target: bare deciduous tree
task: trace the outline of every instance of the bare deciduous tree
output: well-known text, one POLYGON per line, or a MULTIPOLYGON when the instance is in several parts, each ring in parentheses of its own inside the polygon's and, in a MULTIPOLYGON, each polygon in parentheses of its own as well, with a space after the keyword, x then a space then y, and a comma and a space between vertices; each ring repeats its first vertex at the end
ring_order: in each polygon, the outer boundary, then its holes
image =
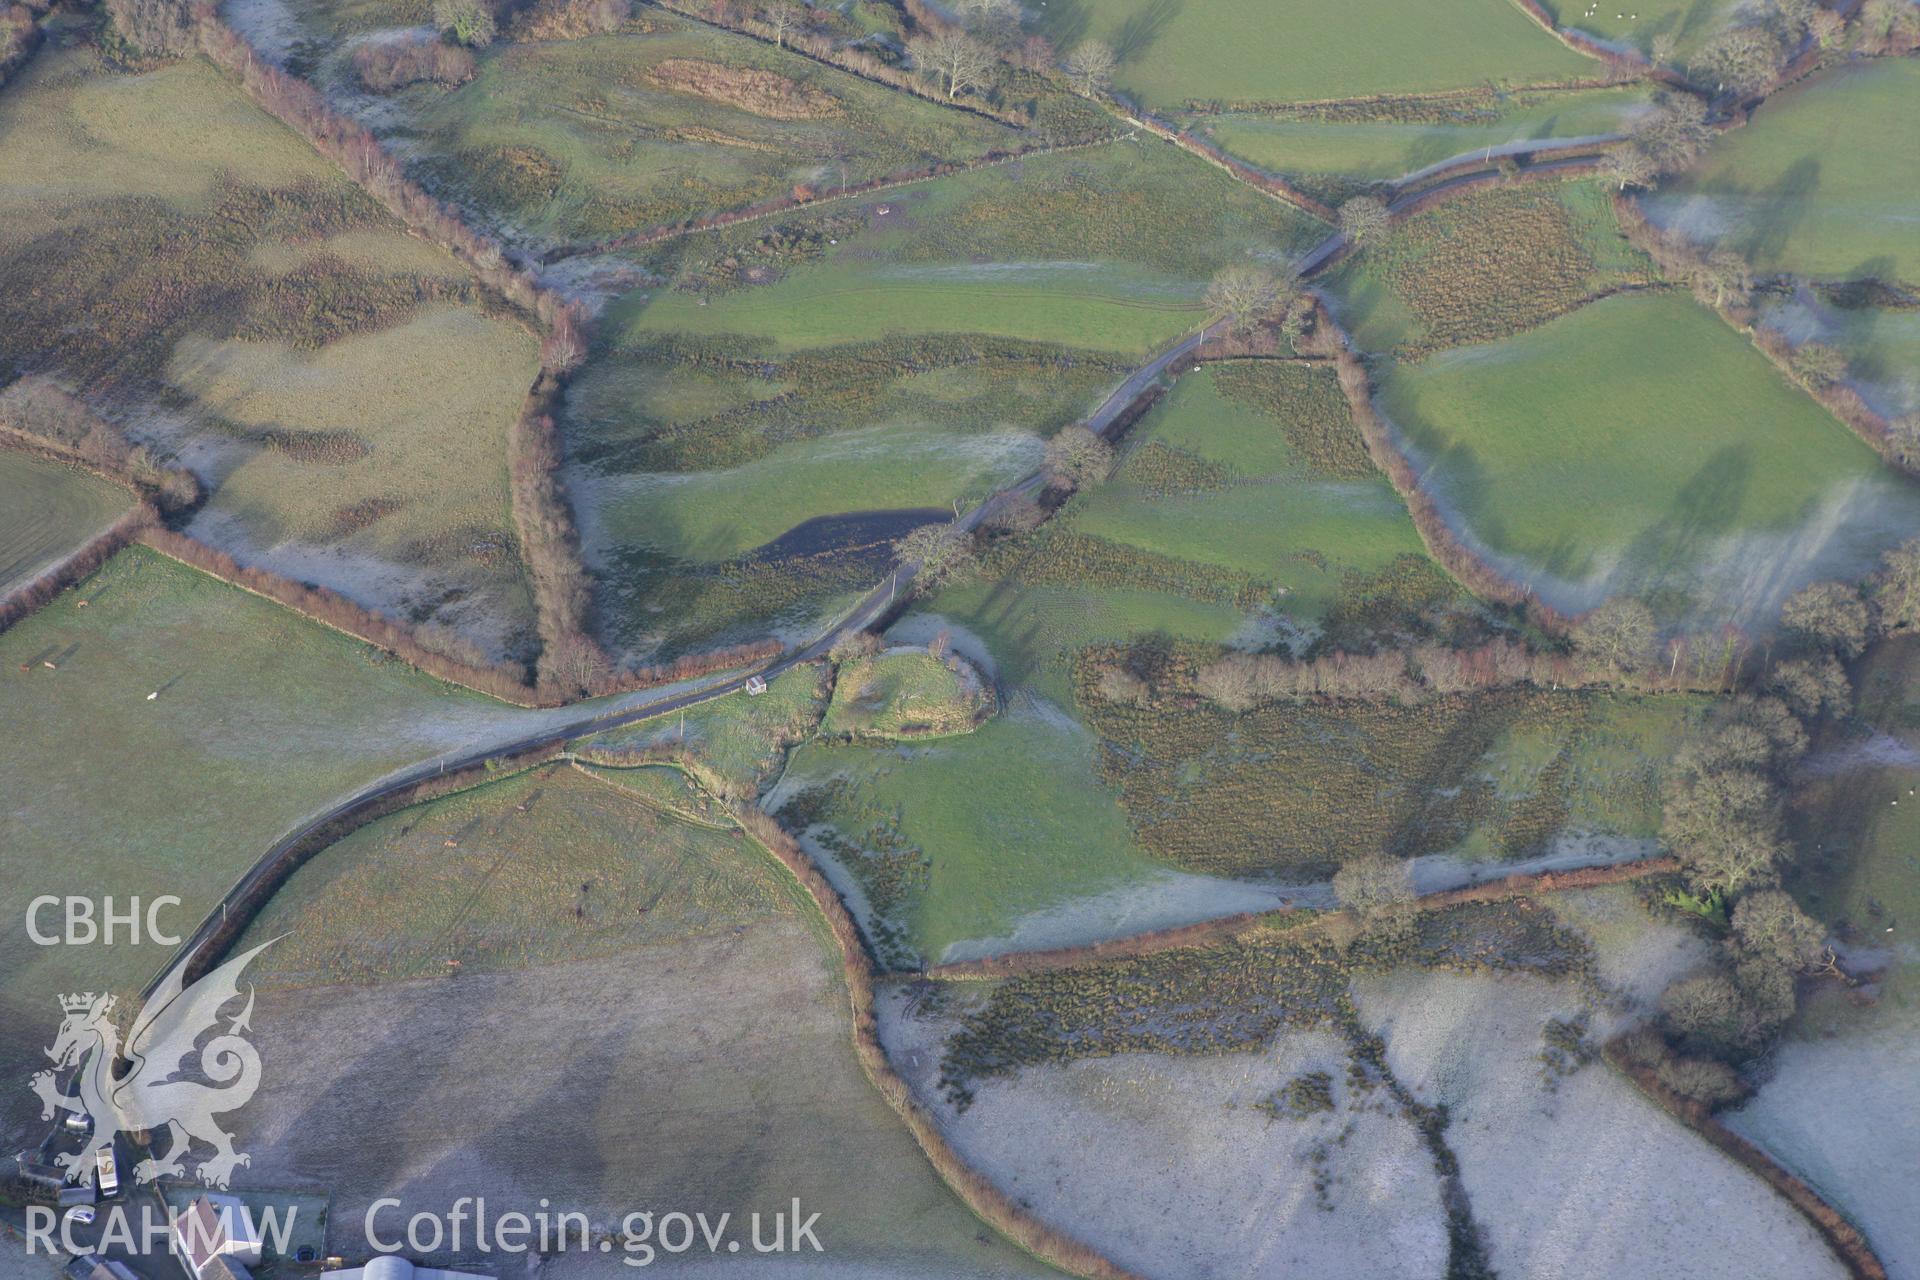
POLYGON ((1837 582, 1821 582, 1808 585, 1788 598, 1782 606, 1781 623, 1786 629, 1798 633, 1822 649, 1834 651, 1847 659, 1857 655, 1865 646, 1868 637, 1870 618, 1865 604, 1856 588, 1837 582))
POLYGON ((1347 860, 1333 878, 1332 887, 1338 901, 1359 916, 1369 931, 1397 935, 1406 932, 1411 925, 1417 899, 1407 862, 1378 853, 1363 853, 1347 860))
POLYGON ((1089 39, 1081 42, 1068 54, 1064 67, 1070 81, 1079 92, 1091 98, 1109 86, 1117 66, 1117 60, 1111 47, 1100 40, 1089 39))
POLYGON ((1916 537, 1883 554, 1882 567, 1872 580, 1871 589, 1880 627, 1887 631, 1920 629, 1920 537, 1916 537))
POLYGON ((1605 602, 1582 619, 1573 629, 1572 637, 1576 650, 1589 662, 1600 668, 1625 673, 1642 669, 1651 658, 1658 629, 1650 609, 1643 602, 1620 596, 1605 602))
POLYGON ((909 41, 908 49, 917 66, 934 74, 944 83, 947 99, 953 100, 963 91, 978 90, 986 87, 995 62, 993 52, 960 29, 947 29, 909 41))
POLYGON ((1230 330, 1242 335, 1280 317, 1297 292, 1299 278, 1290 271, 1283 274, 1261 264, 1237 263, 1221 268, 1210 281, 1204 296, 1205 305, 1214 317, 1226 321, 1230 330))
POLYGON ((1660 167, 1643 148, 1633 143, 1626 143, 1613 148, 1607 156, 1607 176, 1623 191, 1630 187, 1651 187, 1660 176, 1660 167))
POLYGON ((1712 78, 1718 90, 1744 96, 1762 89, 1779 71, 1784 60, 1779 43, 1771 32, 1758 25, 1740 25, 1724 31, 1705 46, 1691 68, 1695 72, 1712 78))
POLYGON ((762 20, 775 36, 777 45, 783 48, 791 36, 803 28, 806 18, 806 11, 803 6, 791 0, 777 0, 763 9, 761 15, 762 20))
POLYGON ((1843 352, 1830 345, 1812 341, 1801 344, 1793 350, 1789 363, 1794 375, 1811 388, 1819 389, 1844 379, 1849 365, 1843 352))
POLYGON ((921 590, 934 591, 964 581, 978 571, 979 564, 970 535, 954 529, 952 525, 924 525, 895 542, 894 547, 897 559, 902 565, 918 565, 914 581, 921 590))
POLYGON ((194 45, 193 24, 188 5, 180 0, 106 0, 106 9, 114 30, 126 43, 145 55, 153 57, 179 57, 192 52, 194 45))
POLYGON ((1059 431, 1046 445, 1043 468, 1048 484, 1058 489, 1079 490, 1097 485, 1106 479, 1113 462, 1113 449, 1105 440, 1084 425, 1074 424, 1059 431))
POLYGON ((1387 206, 1378 198, 1366 195, 1352 197, 1341 206, 1338 213, 1339 227, 1353 245, 1363 247, 1375 243, 1385 235, 1390 228, 1391 220, 1387 206))
POLYGON ((433 0, 433 14, 435 26, 442 32, 450 35, 459 43, 472 47, 483 47, 492 43, 497 33, 496 20, 491 6, 484 0, 433 0))

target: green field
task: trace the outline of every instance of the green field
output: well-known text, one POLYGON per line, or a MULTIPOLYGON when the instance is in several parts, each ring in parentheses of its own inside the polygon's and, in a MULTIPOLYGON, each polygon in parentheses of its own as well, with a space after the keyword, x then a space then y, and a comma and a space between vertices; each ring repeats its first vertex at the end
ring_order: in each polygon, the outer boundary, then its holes
POLYGON ((1557 83, 1599 75, 1599 63, 1567 50, 1505 0, 1441 0, 1420 6, 1384 0, 1314 0, 1277 9, 1254 0, 1234 0, 1191 6, 1160 0, 1088 0, 1081 4, 1058 4, 1040 26, 1063 49, 1088 36, 1108 41, 1122 60, 1115 86, 1155 109, 1178 109, 1193 101, 1227 104, 1337 99, 1476 87, 1490 81, 1524 84, 1557 83))
POLYGON ((693 822, 654 801, 661 783, 683 777, 669 768, 591 771, 563 765, 547 767, 397 812, 353 832, 303 865, 255 919, 237 950, 278 938, 255 971, 268 986, 362 983, 444 975, 449 968, 485 972, 578 960, 718 933, 787 915, 801 906, 798 887, 764 852, 744 842, 723 816, 693 822))
POLYGON ((74 467, 0 447, 0 598, 61 559, 113 521, 133 504, 127 491, 74 467))
MULTIPOLYGON (((1877 644, 1853 670, 1857 722, 1901 744, 1864 757, 1851 767, 1819 771, 1804 779, 1792 795, 1789 813, 1799 847, 1813 852, 1794 868, 1788 885, 1823 920, 1862 945, 1881 947, 1898 938, 1920 918, 1920 870, 1915 867, 1914 850, 1920 847, 1920 799, 1911 794, 1920 781, 1912 753, 1920 748, 1920 644, 1912 637, 1899 637, 1877 644)), ((1901 1004, 1920 1004, 1910 965, 1896 970, 1901 1004)), ((1837 732, 1820 745, 1842 752, 1861 746, 1859 738, 1837 732)))
POLYGON ((798 233, 813 220, 833 219, 831 241, 792 265, 773 264, 774 284, 713 292, 700 266, 746 242, 749 233, 735 230, 715 248, 696 240, 647 257, 648 266, 681 282, 673 291, 631 296, 610 317, 633 339, 648 332, 729 333, 768 340, 779 351, 909 334, 974 333, 1139 355, 1200 324, 1199 296, 1208 278, 1222 265, 1249 255, 1269 257, 1303 251, 1326 230, 1311 219, 1256 193, 1195 158, 1144 142, 1124 142, 1081 151, 1050 155, 903 188, 848 212, 823 211, 786 220, 798 233))
POLYGON ((1700 611, 1710 620, 1763 615, 1809 577, 1858 574, 1920 522, 1920 491, 1886 471, 1866 446, 1775 372, 1742 338, 1705 309, 1675 295, 1620 295, 1500 343, 1463 348, 1387 369, 1380 388, 1382 405, 1426 461, 1429 479, 1468 532, 1546 599, 1562 607, 1585 607, 1618 590, 1643 594, 1671 618, 1700 611))
POLYGON ((477 287, 455 260, 410 234, 295 135, 251 104, 208 63, 187 59, 138 75, 117 73, 86 48, 48 51, 0 99, 0 213, 13 233, 0 251, 0 360, 50 375, 112 405, 156 451, 193 465, 212 492, 192 532, 237 555, 410 620, 443 622, 495 656, 523 651, 532 616, 508 509, 504 438, 534 373, 537 340, 522 322, 480 307, 477 287))
POLYGON ((399 94, 401 130, 423 152, 423 171, 433 186, 515 233, 544 241, 600 239, 787 194, 797 184, 840 186, 943 160, 964 160, 1015 142, 1015 131, 972 113, 954 110, 855 77, 754 40, 650 11, 651 34, 619 34, 562 42, 496 45, 481 56, 479 76, 453 92, 421 87, 399 94), (743 70, 770 73, 778 92, 759 99, 734 93, 729 77, 743 70), (686 64, 699 64, 700 75, 684 80, 675 73, 686 64))
MULTIPOLYGON (((0 854, 0 909, 19 921, 30 898, 42 894, 178 895, 183 903, 161 923, 184 934, 258 854, 295 821, 390 770, 540 719, 427 678, 362 644, 138 547, 0 635, 0 718, 10 729, 0 760, 0 790, 14 800, 0 854)), ((36 948, 17 927, 0 943, 0 1013, 10 1054, 44 1042, 57 990, 130 989, 150 977, 171 952, 160 945, 36 948)))
POLYGON ((1251 114, 1229 114, 1205 118, 1198 130, 1237 157, 1312 187, 1341 191, 1345 186, 1329 179, 1392 180, 1465 153, 1523 141, 1616 134, 1650 101, 1642 88, 1619 88, 1475 100, 1450 109, 1436 108, 1439 119, 1344 121, 1251 114))
POLYGON ((1343 602, 1351 586, 1387 572, 1402 557, 1426 558, 1423 547, 1399 498, 1371 466, 1330 371, 1247 361, 1209 368, 1185 378, 1131 438, 1127 458, 1115 480, 1074 503, 1063 515, 1062 527, 1146 552, 1235 571, 1273 585, 1275 608, 1295 626, 1312 628, 1343 602))
POLYGON ((1912 148, 1882 148, 1871 122, 1909 118, 1920 95, 1920 64, 1910 59, 1883 59, 1830 70, 1766 103, 1749 125, 1720 139, 1696 169, 1645 201, 1654 218, 1699 240, 1729 244, 1764 273, 1787 272, 1829 279, 1873 277, 1890 282, 1920 282, 1920 224, 1911 215, 1920 194, 1920 158, 1912 148))
POLYGON ((600 593, 608 639, 630 651, 662 653, 763 630, 771 617, 788 627, 879 580, 901 523, 966 506, 1033 467, 1043 439, 1085 413, 1153 348, 1204 323, 1199 298, 1211 274, 1226 262, 1298 252, 1325 229, 1189 156, 1143 144, 1117 143, 919 183, 859 205, 839 202, 636 254, 668 286, 629 295, 609 307, 603 343, 569 401, 569 437, 588 548, 617 582, 600 593), (775 542, 809 521, 852 516, 840 530, 815 528, 794 547, 775 542))
POLYGON ((938 959, 954 944, 998 938, 1010 933, 1024 917, 1148 879, 1157 870, 1129 835, 1112 793, 1093 777, 1093 741, 1055 708, 1020 700, 972 734, 925 745, 809 743, 794 753, 775 811, 787 829, 809 833, 809 843, 853 883, 854 907, 884 964, 906 965, 938 959))
POLYGON ((1624 6, 1615 0, 1592 0, 1591 6, 1581 0, 1543 0, 1544 6, 1561 28, 1583 31, 1609 41, 1629 45, 1647 54, 1657 36, 1672 36, 1681 55, 1703 43, 1724 25, 1723 6, 1698 0, 1637 0, 1624 6))

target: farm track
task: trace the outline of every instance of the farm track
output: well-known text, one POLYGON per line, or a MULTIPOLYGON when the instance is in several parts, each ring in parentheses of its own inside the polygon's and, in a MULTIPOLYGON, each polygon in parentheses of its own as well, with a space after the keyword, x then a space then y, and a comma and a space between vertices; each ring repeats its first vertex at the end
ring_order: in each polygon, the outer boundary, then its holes
MULTIPOLYGON (((661 716, 739 692, 752 676, 771 677, 824 656, 838 636, 875 625, 896 607, 901 586, 910 586, 920 566, 907 562, 869 592, 849 612, 809 644, 774 661, 684 689, 594 712, 538 731, 505 738, 483 749, 426 760, 361 789, 283 835, 246 871, 142 991, 147 996, 171 974, 188 970, 225 937, 229 907, 244 902, 281 870, 279 862, 302 841, 360 812, 373 812, 383 800, 445 774, 485 766, 487 761, 661 716)), ((1192 354, 1218 330, 1210 325, 1167 347, 1126 378, 1086 420, 1086 426, 1105 436, 1128 420, 1128 413, 1179 360, 1192 354)), ((1565 175, 1596 163, 1592 154, 1549 160, 1540 157, 1578 145, 1596 147, 1614 142, 1616 138, 1548 141, 1503 153, 1501 160, 1523 166, 1518 178, 1565 175)), ((1388 211, 1397 218, 1477 186, 1500 174, 1499 166, 1482 163, 1417 191, 1396 195, 1388 211)), ((955 533, 971 533, 999 503, 1036 490, 1042 482, 1037 471, 990 497, 953 522, 955 533)), ((1303 279, 1318 274, 1341 259, 1353 247, 1338 229, 1308 251, 1296 264, 1303 279)), ((1471 152, 1401 178, 1394 189, 1472 161, 1471 152)), ((1272 198, 1288 197, 1203 155, 1272 198)), ((1087 1269, 1094 1273, 1122 1274, 1101 1258, 1087 1269)), ((1749 102, 1729 125, 1743 123, 1755 104, 1749 102)), ((906 1113, 902 1114, 924 1145, 927 1141, 906 1113)), ((849 966, 865 957, 848 953, 849 966)), ((889 1088, 880 1089, 899 1108, 889 1088)))
MULTIPOLYGON (((840 636, 871 627, 899 604, 920 566, 908 562, 887 576, 814 641, 777 659, 689 689, 634 702, 500 740, 460 755, 433 757, 361 789, 289 831, 268 848, 213 907, 164 968, 145 984, 142 995, 150 994, 170 972, 213 958, 202 954, 222 931, 229 911, 259 891, 292 849, 328 826, 376 808, 380 801, 441 776, 485 765, 486 761, 637 723, 743 691, 752 677, 768 679, 824 656, 840 636)), ((1083 422, 1100 435, 1108 435, 1168 370, 1221 332, 1217 322, 1194 332, 1162 349, 1121 382, 1083 422)), ((1396 217, 1501 175, 1498 165, 1485 165, 1400 197, 1388 206, 1396 217)), ((974 532, 1001 505, 1019 496, 1031 496, 1042 486, 1042 474, 1036 470, 977 504, 949 526, 956 537, 974 532)), ((1336 229, 1298 259, 1300 277, 1307 280, 1340 260, 1352 247, 1345 234, 1336 229)), ((1580 158, 1554 160, 1524 168, 1523 175, 1559 173, 1590 162, 1580 158)), ((1546 139, 1527 152, 1509 152, 1502 159, 1517 159, 1558 148, 1555 141, 1546 139)), ((1479 152, 1469 152, 1425 171, 1470 161, 1479 152)))

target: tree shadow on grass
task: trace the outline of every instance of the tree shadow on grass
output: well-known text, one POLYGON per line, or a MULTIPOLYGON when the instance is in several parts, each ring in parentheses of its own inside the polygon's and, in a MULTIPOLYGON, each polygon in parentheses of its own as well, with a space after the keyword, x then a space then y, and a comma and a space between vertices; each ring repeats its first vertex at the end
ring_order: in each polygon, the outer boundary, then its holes
POLYGON ((1729 445, 1710 457, 1676 493, 1667 516, 1643 530, 1627 547, 1614 589, 1640 596, 1689 597, 1697 585, 1696 576, 1713 549, 1713 544, 1733 531, 1739 523, 1738 515, 1754 469, 1749 446, 1729 445))
POLYGON ((1116 57, 1121 63, 1132 62, 1145 54, 1184 9, 1186 0, 1147 0, 1146 4, 1129 16, 1116 31, 1113 46, 1116 57))
POLYGON ((1739 249, 1748 261, 1761 269, 1780 260, 1793 234, 1808 216, 1820 184, 1820 161, 1812 155, 1802 157, 1789 166, 1773 184, 1749 197, 1750 225, 1739 249))

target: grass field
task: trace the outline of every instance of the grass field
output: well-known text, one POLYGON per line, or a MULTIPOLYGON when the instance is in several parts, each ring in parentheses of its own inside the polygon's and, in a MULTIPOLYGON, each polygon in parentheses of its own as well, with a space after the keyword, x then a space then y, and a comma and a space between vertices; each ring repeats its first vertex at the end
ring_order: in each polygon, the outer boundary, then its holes
POLYGON ((1442 118, 1416 121, 1377 120, 1345 121, 1256 114, 1230 114, 1205 118, 1198 129, 1226 150, 1262 168, 1288 176, 1309 187, 1341 191, 1359 182, 1395 179, 1457 155, 1542 139, 1575 138, 1618 133, 1648 102, 1648 94, 1637 87, 1489 98, 1435 111, 1442 118))
POLYGON ((798 183, 839 186, 942 160, 964 160, 1013 143, 1016 132, 995 122, 894 91, 754 40, 651 11, 652 34, 620 34, 563 42, 497 45, 482 56, 479 76, 458 90, 414 89, 398 95, 397 126, 416 148, 432 185, 518 235, 545 241, 599 239, 786 194, 798 183), (743 70, 770 73, 778 91, 758 99, 741 96, 732 85, 743 70))
POLYGON ((1638 0, 1626 5, 1610 0, 1543 0, 1543 5, 1561 28, 1583 31, 1608 41, 1629 45, 1647 54, 1657 36, 1671 36, 1682 58, 1725 25, 1729 7, 1717 0, 1638 0))
POLYGON ((1115 86, 1155 109, 1178 109, 1193 101, 1224 103, 1289 102, 1476 87, 1490 81, 1526 84, 1561 82, 1597 75, 1600 65, 1563 47, 1504 0, 1445 0, 1415 7, 1384 0, 1314 0, 1279 10, 1248 0, 1191 6, 1166 0, 1089 0, 1052 7, 1040 26, 1062 49, 1089 35, 1107 41, 1122 59, 1115 86))
POLYGON ((1722 138, 1696 169, 1645 201, 1655 219, 1698 240, 1729 244, 1764 273, 1788 272, 1828 279, 1869 277, 1911 284, 1920 280, 1920 227, 1910 212, 1920 193, 1920 161, 1909 148, 1889 151, 1875 144, 1874 121, 1905 118, 1920 92, 1920 65, 1909 59, 1884 59, 1831 70, 1772 100, 1745 127, 1722 138))
POLYGON ((638 254, 666 286, 629 295, 608 309, 605 342, 568 405, 575 478, 589 551, 620 584, 601 593, 609 638, 632 651, 666 652, 819 611, 878 578, 889 560, 885 544, 912 523, 970 503, 1032 467, 1042 439, 1083 414, 1153 348, 1204 323, 1199 297, 1212 273, 1226 262, 1291 253, 1314 241, 1319 226, 1190 157, 1142 144, 1120 143, 940 178, 857 204, 837 203, 638 254))
POLYGON ((1330 371, 1248 361, 1212 367, 1184 378, 1132 437, 1116 480, 1088 494, 1064 513, 1066 528, 1158 555, 1243 573, 1274 586, 1273 606, 1296 628, 1313 629, 1346 598, 1350 585, 1383 574, 1402 556, 1424 559, 1424 550, 1400 499, 1372 468, 1330 371), (1167 469, 1198 462, 1197 476, 1167 469))
POLYGON ((788 829, 803 834, 851 899, 882 962, 904 966, 941 959, 955 945, 1005 938, 1026 918, 1150 880, 1157 869, 1129 835, 1111 791, 1093 777, 1093 742, 1083 729, 1050 704, 1018 697, 1005 712, 971 734, 924 745, 809 743, 795 752, 781 787, 766 801, 788 829))
POLYGON ((127 491, 73 467, 0 447, 0 597, 39 574, 113 521, 133 504, 127 491))
POLYGON ((1399 224, 1381 244, 1339 266, 1331 280, 1343 322, 1362 351, 1416 356, 1442 348, 1507 336, 1565 313, 1605 290, 1643 283, 1652 277, 1651 263, 1621 237, 1605 191, 1597 182, 1487 189, 1419 213, 1399 224))
MULTIPOLYGON (((1200 290, 1218 266, 1250 255, 1270 258, 1303 250, 1325 231, 1310 219, 1255 193, 1192 157, 1144 142, 1122 142, 1087 150, 1039 157, 892 191, 848 214, 823 211, 790 222, 798 230, 814 219, 834 218, 830 243, 776 276, 772 285, 713 293, 700 277, 670 292, 635 296, 613 313, 634 335, 655 331, 743 334, 790 350, 897 334, 977 333, 1139 355, 1200 323, 1200 290)), ((691 243, 648 258, 651 268, 679 280, 746 240, 737 230, 716 248, 691 243)))
POLYGON ((1502 343, 1467 347, 1388 369, 1381 386, 1382 405, 1424 458, 1430 480, 1468 534, 1552 604, 1580 609, 1620 590, 1647 596, 1669 618, 1764 620, 1784 595, 1813 577, 1858 574, 1920 520, 1920 492, 1882 467, 1871 451, 1773 370, 1739 335, 1683 296, 1622 295, 1599 302, 1502 343))
POLYGON ((398 812, 353 832, 303 865, 252 923, 240 949, 278 938, 254 971, 265 986, 357 984, 470 972, 493 972, 604 956, 641 946, 676 943, 790 915, 801 905, 798 888, 774 862, 731 830, 687 820, 651 801, 660 783, 682 776, 667 768, 589 771, 553 765, 398 812))
MULTIPOLYGON (((179 896, 182 906, 160 915, 163 926, 184 934, 266 846, 299 818, 392 769, 541 719, 428 679, 377 651, 138 547, 0 635, 0 717, 10 728, 0 759, 0 790, 10 798, 7 837, 0 845, 0 909, 20 921, 29 898, 42 894, 179 896)), ((15 927, 0 942, 0 1011, 9 1070, 51 1031, 57 990, 131 990, 152 975, 171 952, 164 945, 37 948, 15 927)), ((9 1137, 21 1136, 21 1090, 0 1115, 9 1137)))
POLYGON ((0 251, 0 361, 50 373, 102 401, 130 432, 203 477, 212 494, 193 531, 240 558, 333 588, 376 610, 451 625, 496 656, 521 651, 532 622, 507 504, 504 437, 534 372, 536 339, 521 323, 481 309, 475 285, 453 259, 410 235, 291 132, 253 106, 210 65, 190 59, 137 75, 115 73, 85 48, 48 51, 0 100, 0 213, 16 233, 0 251))
POLYGON ((960 659, 939 660, 924 649, 900 647, 875 656, 842 662, 836 672, 834 694, 823 724, 824 732, 856 738, 909 739, 949 736, 974 731, 982 715, 992 709, 992 695, 975 672, 960 659))

